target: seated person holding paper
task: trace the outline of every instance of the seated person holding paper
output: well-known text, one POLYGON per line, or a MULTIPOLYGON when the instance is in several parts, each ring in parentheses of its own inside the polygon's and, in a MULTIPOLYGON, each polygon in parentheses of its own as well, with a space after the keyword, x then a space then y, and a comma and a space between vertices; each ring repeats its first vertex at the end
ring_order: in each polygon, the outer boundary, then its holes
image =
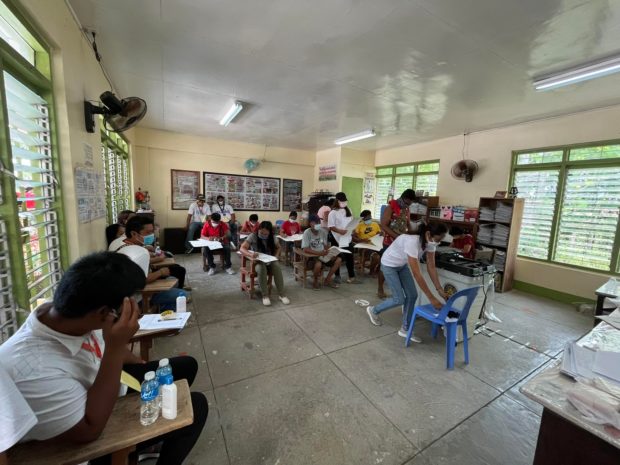
MULTIPOLYGON (((115 252, 128 256, 134 263, 138 264, 145 274, 147 283, 151 283, 159 279, 166 278, 172 275, 171 270, 167 267, 163 267, 156 271, 150 272, 150 265, 153 261, 163 260, 163 257, 159 258, 152 258, 150 253, 145 246, 153 243, 154 237, 154 226, 152 218, 147 216, 138 215, 132 218, 127 222, 126 229, 126 238, 123 243, 115 252)), ((186 296, 186 292, 176 287, 167 291, 155 293, 150 302, 163 308, 175 310, 177 297, 182 296, 186 296)), ((185 275, 185 269, 177 265, 180 269, 183 279, 185 275)), ((180 279, 178 285, 182 284, 180 279)), ((149 309, 142 309, 146 311, 149 309)))
MULTIPOLYGON (((351 232, 347 229, 350 225, 352 221, 355 221, 350 210, 347 205, 347 198, 345 192, 340 192, 336 194, 336 202, 333 208, 328 215, 328 227, 331 233, 331 244, 339 248, 348 250, 352 253, 344 253, 343 259, 344 259, 349 277, 346 282, 350 284, 360 284, 361 282, 355 278, 355 272, 352 239, 351 232)), ((339 269, 336 275, 339 276, 339 269)))
MULTIPOLYGON (((258 232, 250 234, 241 245, 241 253, 245 256, 254 259, 258 259, 260 253, 276 258, 278 252, 278 247, 275 242, 272 223, 268 221, 264 221, 260 223, 258 232)), ((262 301, 265 306, 270 306, 271 302, 268 293, 268 273, 272 274, 279 296, 279 300, 287 306, 290 302, 289 298, 285 296, 285 292, 282 272, 277 259, 268 263, 259 262, 255 263, 259 281, 259 285, 262 295, 262 301)))
MULTIPOLYGON (((300 234, 302 231, 301 225, 297 221, 297 211, 291 211, 289 215, 289 220, 283 223, 280 229, 279 235, 284 238, 298 234, 300 234)), ((286 251, 286 255, 290 262, 293 262, 294 248, 294 242, 286 241, 285 243, 286 251)))
POLYGON ((241 233, 246 234, 256 233, 257 232, 259 227, 258 216, 257 214, 251 214, 248 220, 244 222, 243 227, 242 225, 241 233))
MULTIPOLYGON (((216 241, 221 243, 224 256, 224 267, 226 272, 230 275, 235 274, 231 262, 231 235, 227 224, 221 221, 221 217, 220 213, 215 212, 211 214, 211 219, 205 223, 201 232, 201 239, 212 241, 216 241)), ((216 268, 213 251, 208 247, 202 247, 203 260, 207 262, 203 264, 203 271, 208 271, 208 276, 215 275, 216 268)))
POLYGON ((109 248, 113 242, 117 239, 118 246, 122 245, 122 242, 125 238, 125 226, 118 223, 108 225, 105 230, 107 244, 109 248))
MULTIPOLYGON (((64 274, 55 293, 53 303, 45 303, 32 312, 22 326, 10 339, 0 346, 0 359, 39 422, 25 436, 23 440, 46 440, 56 438, 81 443, 93 442, 100 436, 111 415, 120 391, 121 370, 125 370, 140 382, 146 372, 157 369, 158 361, 145 363, 127 349, 127 345, 138 329, 139 307, 131 296, 145 285, 145 278, 141 268, 121 253, 98 252, 79 259, 64 274)), ((191 396, 194 418, 193 424, 137 445, 137 451, 163 441, 158 465, 180 465, 188 455, 201 433, 208 415, 208 404, 204 394, 192 392, 191 396)), ((199 366, 194 358, 185 356, 170 359, 174 379, 187 379, 191 386, 199 366)), ((89 463, 106 463, 110 458, 102 457, 89 463)), ((136 412, 135 423, 140 422, 136 412)), ((136 396, 136 406, 140 399, 136 396)))
POLYGON ((328 274, 325 280, 325 285, 334 288, 339 288, 338 284, 334 283, 332 279, 337 270, 340 268, 342 260, 338 257, 339 251, 336 250, 336 254, 330 254, 331 245, 329 241, 327 231, 322 228, 318 215, 309 215, 309 228, 304 232, 301 247, 306 254, 315 256, 307 260, 308 269, 313 269, 313 289, 319 290, 318 280, 322 273, 323 264, 330 267, 328 274))
MULTIPOLYGON (((372 243, 371 238, 375 237, 381 234, 381 229, 380 225, 372 220, 372 214, 370 210, 365 210, 360 213, 361 221, 353 232, 352 238, 354 243, 363 243, 370 244, 372 243)), ((379 253, 373 251, 370 256, 370 275, 375 275, 377 274, 380 262, 380 257, 379 253)))

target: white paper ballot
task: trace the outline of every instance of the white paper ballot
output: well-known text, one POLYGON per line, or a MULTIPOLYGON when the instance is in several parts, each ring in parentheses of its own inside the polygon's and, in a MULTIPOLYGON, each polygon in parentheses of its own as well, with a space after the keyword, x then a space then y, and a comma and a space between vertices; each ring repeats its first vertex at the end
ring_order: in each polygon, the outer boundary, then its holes
POLYGON ((207 247, 211 250, 213 250, 222 249, 223 247, 221 243, 217 241, 211 241, 203 239, 197 239, 199 240, 190 241, 190 244, 194 247, 207 247))
POLYGON ((286 242, 290 242, 301 241, 303 238, 303 234, 296 234, 294 235, 285 237, 279 236, 278 237, 279 239, 284 241, 286 242))
POLYGON ((352 240, 352 234, 354 230, 357 226, 361 220, 354 218, 352 218, 350 222, 346 228, 346 234, 342 235, 335 232, 331 232, 338 243, 339 247, 348 247, 352 240))
POLYGON ((279 261, 277 257, 262 253, 259 253, 257 259, 258 260, 264 263, 270 263, 275 261, 279 261))
POLYGON ((381 251, 383 246, 383 241, 384 237, 379 235, 375 235, 377 236, 374 236, 370 239, 371 243, 357 243, 354 247, 354 248, 363 249, 369 249, 375 251, 381 251))
POLYGON ((140 330, 149 330, 182 329, 186 324, 192 312, 184 312, 182 313, 176 313, 175 319, 165 320, 162 319, 160 314, 144 314, 139 320, 140 330))

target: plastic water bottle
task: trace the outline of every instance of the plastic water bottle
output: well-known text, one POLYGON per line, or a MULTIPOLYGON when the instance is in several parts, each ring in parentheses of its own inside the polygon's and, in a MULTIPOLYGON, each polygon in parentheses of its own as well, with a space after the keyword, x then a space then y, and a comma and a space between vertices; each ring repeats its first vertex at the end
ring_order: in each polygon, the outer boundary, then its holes
POLYGON ((141 386, 141 398, 140 423, 144 426, 150 425, 156 421, 159 415, 160 406, 158 401, 159 389, 159 384, 155 378, 155 372, 150 371, 145 374, 144 380, 141 386))
POLYGON ((164 358, 159 361, 159 366, 156 372, 156 379, 160 387, 158 401, 161 409, 162 403, 162 391, 161 387, 167 382, 169 377, 171 383, 174 381, 172 373, 172 369, 169 363, 169 358, 164 358))
POLYGON ((162 417, 170 420, 175 419, 177 415, 177 388, 173 381, 172 375, 170 374, 163 377, 163 382, 161 386, 162 396, 162 417))
POLYGON ((186 296, 182 295, 176 298, 176 312, 179 313, 183 313, 187 311, 187 306, 186 308, 187 301, 186 296))
POLYGON ((160 256, 162 253, 160 246, 157 246, 155 250, 155 254, 156 256, 160 256))

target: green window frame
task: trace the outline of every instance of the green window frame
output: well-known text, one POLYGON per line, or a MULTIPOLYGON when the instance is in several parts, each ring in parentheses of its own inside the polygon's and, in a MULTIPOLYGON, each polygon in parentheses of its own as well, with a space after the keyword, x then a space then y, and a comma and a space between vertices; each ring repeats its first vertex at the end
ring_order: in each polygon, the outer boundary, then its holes
POLYGON ((0 4, 0 14, 3 26, 10 25, 10 32, 0 37, 0 189, 0 296, 0 343, 10 336, 24 316, 16 314, 16 309, 33 310, 41 300, 50 300, 68 261, 68 255, 62 197, 62 180, 56 130, 49 46, 27 17, 12 1, 2 0, 0 4))
POLYGON ((133 203, 130 189, 131 167, 129 149, 129 144, 120 134, 107 130, 101 119, 101 139, 102 141, 101 152, 104 170, 104 178, 106 193, 107 224, 111 224, 116 223, 118 212, 129 209, 133 203))
POLYGON ((376 168, 376 178, 375 207, 374 218, 380 217, 381 207, 385 204, 392 198, 397 197, 406 189, 423 190, 432 196, 436 195, 438 187, 440 160, 430 160, 411 163, 394 165, 380 166, 376 168))
POLYGON ((620 228, 620 140, 613 140, 518 151, 513 151, 510 184, 518 188, 520 197, 525 198, 525 204, 518 250, 519 256, 533 260, 552 263, 567 267, 610 274, 619 274, 620 228))

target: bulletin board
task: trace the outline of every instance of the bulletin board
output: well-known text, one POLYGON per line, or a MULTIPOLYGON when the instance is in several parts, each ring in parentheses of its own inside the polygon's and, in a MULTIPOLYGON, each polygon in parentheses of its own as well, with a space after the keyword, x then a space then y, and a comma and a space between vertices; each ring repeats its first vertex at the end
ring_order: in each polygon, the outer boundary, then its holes
POLYGON ((283 179, 282 196, 282 211, 291 211, 295 210, 298 211, 302 209, 302 191, 303 183, 301 180, 283 179))
POLYGON ((171 169, 171 210, 187 210, 189 207, 195 200, 200 191, 200 171, 193 171, 179 170, 171 169))
POLYGON ((227 174, 223 173, 203 172, 204 190, 207 201, 211 200, 215 201, 218 195, 222 195, 226 198, 226 203, 230 204, 234 210, 245 211, 280 211, 280 179, 276 178, 256 176, 227 174))
POLYGON ((80 223, 87 223, 106 216, 106 197, 104 177, 103 173, 97 172, 91 167, 77 166, 74 169, 74 176, 75 192, 77 201, 78 217, 80 223))

